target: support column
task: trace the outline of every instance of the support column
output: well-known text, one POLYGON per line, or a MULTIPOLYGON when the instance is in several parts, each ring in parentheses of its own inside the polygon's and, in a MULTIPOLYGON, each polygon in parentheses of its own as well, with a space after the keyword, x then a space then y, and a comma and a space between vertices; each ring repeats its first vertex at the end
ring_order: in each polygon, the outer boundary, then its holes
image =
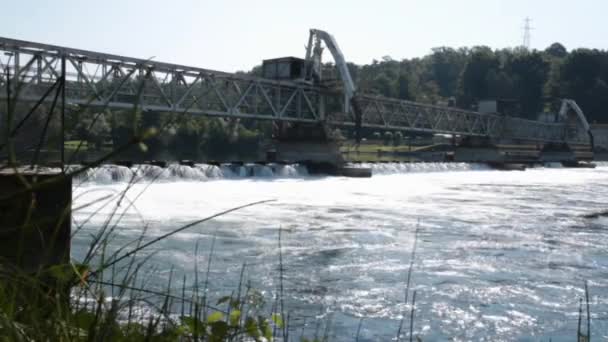
POLYGON ((49 266, 69 263, 70 254, 72 182, 71 178, 59 173, 47 173, 41 174, 36 171, 21 172, 17 174, 10 170, 0 172, 0 266, 15 267, 25 272, 32 273, 49 266), (23 183, 23 179, 31 184, 46 184, 35 190, 31 191, 23 183))

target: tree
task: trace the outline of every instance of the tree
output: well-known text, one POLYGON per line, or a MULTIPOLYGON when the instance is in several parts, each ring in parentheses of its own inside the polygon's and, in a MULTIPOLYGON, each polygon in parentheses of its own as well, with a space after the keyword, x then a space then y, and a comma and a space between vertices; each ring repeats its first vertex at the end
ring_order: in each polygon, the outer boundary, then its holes
POLYGON ((403 134, 399 131, 395 133, 393 137, 394 137, 393 142, 395 146, 397 146, 401 145, 403 138, 403 134))
POLYGON ((539 52, 525 53, 516 55, 508 61, 505 67, 506 72, 512 77, 515 96, 520 104, 523 116, 528 118, 535 119, 538 113, 542 111, 543 105, 543 88, 549 77, 550 65, 539 52))
POLYGON ((414 96, 413 96, 411 88, 410 79, 407 74, 402 74, 399 76, 398 83, 398 97, 399 99, 408 100, 414 100, 414 96))
POLYGON ((103 143, 110 135, 110 126, 106 120, 104 113, 95 113, 91 114, 87 113, 81 117, 79 123, 76 127, 76 139, 92 142, 96 150, 101 150, 103 143))
POLYGON ((461 83, 461 91, 458 102, 460 106, 468 108, 478 100, 489 98, 488 75, 490 71, 498 72, 500 64, 498 59, 492 50, 488 47, 483 46, 474 48, 462 76, 461 83))
POLYGON ((333 131, 333 137, 337 140, 344 140, 346 139, 341 129, 338 128, 333 131))
POLYGON ((515 97, 514 90, 514 82, 511 75, 505 71, 499 70, 490 70, 486 76, 486 81, 488 89, 488 93, 489 97, 497 99, 503 98, 511 98, 515 97))
POLYGON ((202 142, 202 135, 203 131, 198 122, 190 118, 183 121, 174 132, 173 136, 169 144, 169 148, 173 154, 180 159, 196 159, 200 150, 199 148, 202 142))
POLYGON ((571 98, 575 100, 583 110, 590 121, 607 122, 606 112, 608 97, 606 86, 608 82, 608 53, 603 51, 584 49, 579 49, 571 52, 565 60, 560 71, 562 88, 561 92, 561 96, 565 98, 571 98))
POLYGON ((460 76, 464 68, 466 60, 464 55, 452 48, 444 47, 432 48, 433 52, 430 57, 430 73, 432 78, 439 88, 439 95, 446 97, 455 96, 457 89, 460 76))
POLYGON ((557 42, 555 42, 545 49, 545 53, 549 55, 550 56, 557 58, 563 58, 567 56, 568 54, 567 49, 561 44, 557 42))
POLYGON ((394 93, 395 87, 393 86, 393 82, 391 82, 391 79, 384 73, 382 73, 378 75, 374 81, 375 86, 374 87, 377 92, 382 95, 388 97, 394 97, 394 93))
POLYGON ((384 138, 384 145, 390 145, 393 139, 393 135, 392 132, 388 131, 386 131, 383 136, 384 138))

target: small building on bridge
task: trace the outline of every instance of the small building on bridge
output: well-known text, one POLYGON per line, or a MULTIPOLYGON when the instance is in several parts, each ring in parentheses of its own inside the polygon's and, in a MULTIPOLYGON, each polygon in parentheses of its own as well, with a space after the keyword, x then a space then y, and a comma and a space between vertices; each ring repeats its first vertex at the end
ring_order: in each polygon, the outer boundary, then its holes
POLYGON ((269 59, 263 60, 262 71, 262 77, 267 79, 284 80, 303 79, 305 76, 305 60, 297 57, 283 57, 281 58, 269 59))
POLYGON ((478 101, 476 110, 481 113, 488 114, 501 114, 511 116, 518 117, 522 116, 520 105, 518 101, 514 99, 483 99, 478 101))

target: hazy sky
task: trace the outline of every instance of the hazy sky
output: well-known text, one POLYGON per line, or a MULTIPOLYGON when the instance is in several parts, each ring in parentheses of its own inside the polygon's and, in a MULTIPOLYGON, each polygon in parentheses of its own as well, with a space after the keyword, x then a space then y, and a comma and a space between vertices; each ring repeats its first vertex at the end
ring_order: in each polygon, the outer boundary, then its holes
POLYGON ((555 41, 562 42, 569 50, 578 47, 608 48, 608 24, 605 19, 608 8, 607 0, 581 0, 573 1, 551 0, 351 0, 298 1, 278 0, 156 0, 3 0, 0 28, 0 36, 138 57, 226 71, 246 70, 268 58, 287 56, 303 56, 309 28, 324 29, 334 35, 348 60, 360 64, 389 55, 395 59, 423 56, 436 46, 461 46, 488 45, 494 48, 512 47, 522 44, 524 17, 533 19, 532 48, 543 49, 555 41))

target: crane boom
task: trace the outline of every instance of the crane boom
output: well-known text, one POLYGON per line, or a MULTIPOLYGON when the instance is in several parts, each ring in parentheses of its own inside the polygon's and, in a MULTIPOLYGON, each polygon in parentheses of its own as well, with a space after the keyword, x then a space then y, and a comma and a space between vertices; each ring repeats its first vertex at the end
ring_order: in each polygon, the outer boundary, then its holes
POLYGON ((310 30, 309 42, 307 47, 306 60, 311 66, 309 76, 313 76, 310 73, 320 76, 322 64, 321 63, 321 57, 322 49, 319 43, 322 41, 331 53, 341 78, 343 84, 345 96, 344 106, 345 112, 349 112, 350 103, 355 93, 356 89, 346 62, 345 58, 334 37, 326 31, 315 29, 310 30), (311 49, 314 41, 315 46, 314 50, 311 49))

